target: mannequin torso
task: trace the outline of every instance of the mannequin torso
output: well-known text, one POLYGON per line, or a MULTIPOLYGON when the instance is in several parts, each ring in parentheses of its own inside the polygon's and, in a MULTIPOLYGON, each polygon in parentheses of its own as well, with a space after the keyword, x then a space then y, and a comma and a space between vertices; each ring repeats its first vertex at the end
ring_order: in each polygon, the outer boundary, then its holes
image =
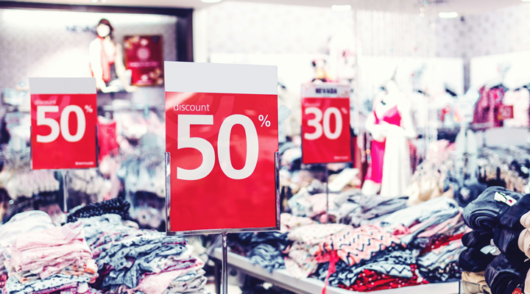
MULTIPOLYGON (((404 94, 399 91, 397 85, 394 81, 390 81, 385 84, 386 91, 377 96, 374 100, 374 106, 372 114, 368 118, 366 124, 366 129, 371 133, 373 138, 371 152, 371 163, 363 188, 363 194, 372 195, 378 193, 381 188, 383 180, 383 164, 385 160, 389 155, 385 155, 387 137, 390 135, 395 136, 400 136, 403 140, 416 136, 412 123, 412 118, 410 112, 410 103, 404 94)), ((399 153, 408 152, 408 146, 392 146, 392 151, 399 149, 399 153)), ((405 157, 398 154, 401 161, 405 157)), ((410 161, 408 165, 410 168, 410 161)))
POLYGON ((121 90, 125 90, 131 92, 136 89, 130 85, 130 77, 127 76, 127 71, 123 62, 123 55, 121 45, 113 41, 112 36, 112 28, 107 20, 102 19, 96 28, 98 37, 91 42, 89 46, 90 60, 90 65, 92 74, 96 80, 96 85, 97 89, 105 93, 112 92, 116 92, 121 90))

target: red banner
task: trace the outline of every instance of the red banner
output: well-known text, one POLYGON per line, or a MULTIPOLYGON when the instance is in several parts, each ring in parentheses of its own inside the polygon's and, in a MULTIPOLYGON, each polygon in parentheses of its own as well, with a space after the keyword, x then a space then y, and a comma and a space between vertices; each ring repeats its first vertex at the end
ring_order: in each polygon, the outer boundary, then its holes
POLYGON ((126 68, 132 72, 131 80, 131 84, 137 86, 148 86, 163 85, 164 81, 163 74, 163 55, 162 36, 125 36, 124 39, 125 63, 126 68))
POLYGON ((171 156, 171 189, 168 211, 170 219, 168 231, 174 232, 187 231, 260 229, 277 227, 276 177, 275 153, 278 149, 278 116, 275 68, 258 66, 243 67, 234 65, 202 64, 165 62, 167 81, 166 86, 166 150, 171 156), (261 72, 263 67, 266 73, 263 80, 256 79, 245 85, 245 78, 254 77, 261 72), (253 88, 251 84, 256 82, 270 85, 265 91, 259 88, 247 91, 245 87, 253 88), (183 73, 188 77, 178 77, 177 73, 183 73), (174 91, 179 89, 188 90, 184 92, 174 91))
POLYGON ((351 162, 350 104, 349 98, 350 90, 349 86, 345 86, 334 84, 310 84, 302 86, 302 163, 307 164, 347 162, 351 162))
POLYGON ((31 134, 32 164, 32 169, 82 169, 96 167, 96 133, 97 111, 97 99, 94 78, 87 79, 30 79, 31 105, 31 122, 32 130, 31 134), (85 90, 87 82, 81 82, 79 89, 75 85, 81 80, 88 81, 88 91, 85 90), (64 92, 85 92, 82 94, 70 94, 64 92), (90 91, 93 86, 93 93, 85 94, 90 91), (46 89, 41 91, 43 85, 46 89))

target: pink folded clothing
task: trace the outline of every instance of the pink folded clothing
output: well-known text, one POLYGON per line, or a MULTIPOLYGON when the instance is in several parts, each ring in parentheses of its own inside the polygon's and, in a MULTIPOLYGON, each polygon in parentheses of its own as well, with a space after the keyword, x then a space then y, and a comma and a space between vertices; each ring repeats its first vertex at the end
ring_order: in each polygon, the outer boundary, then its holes
POLYGON ((71 244, 75 241, 84 242, 84 234, 82 222, 77 222, 75 223, 70 223, 61 227, 57 227, 37 232, 30 232, 19 235, 15 241, 14 241, 12 246, 18 250, 23 250, 35 248, 59 246, 64 245, 71 244))
POLYGON ((24 283, 40 279, 44 279, 60 273, 73 276, 84 276, 91 280, 97 279, 97 267, 92 258, 92 253, 85 240, 83 227, 81 222, 76 223, 70 223, 64 226, 48 229, 43 231, 24 233, 17 237, 15 241, 8 245, 5 251, 5 255, 6 259, 5 264, 10 277, 16 277, 20 283, 24 283))

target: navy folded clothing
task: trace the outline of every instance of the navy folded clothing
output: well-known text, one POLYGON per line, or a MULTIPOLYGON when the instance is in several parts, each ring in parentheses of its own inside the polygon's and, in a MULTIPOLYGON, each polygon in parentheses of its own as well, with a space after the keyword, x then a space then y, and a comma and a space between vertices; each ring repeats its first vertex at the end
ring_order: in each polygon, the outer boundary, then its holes
POLYGON ((260 244, 252 249, 248 254, 249 259, 251 264, 259 265, 266 269, 267 271, 272 273, 273 270, 280 269, 284 269, 285 265, 283 257, 280 251, 272 246, 268 244, 260 244))
POLYGON ((494 237, 494 233, 490 231, 473 231, 463 235, 462 240, 462 244, 466 247, 471 248, 480 249, 486 246, 491 245, 491 241, 494 237))
POLYGON ((462 270, 470 272, 477 272, 484 271, 487 267, 490 262, 496 257, 490 254, 485 254, 480 251, 480 249, 468 248, 461 252, 458 262, 458 265, 462 270))
MULTIPOLYGON (((483 192, 477 199, 469 204, 464 210, 463 215, 466 225, 475 230, 493 230, 500 222, 502 216, 512 207, 524 196, 501 187, 490 187, 483 192)), ((521 208, 526 206, 526 201, 515 208, 507 215, 509 219, 503 222, 509 225, 510 224, 514 225, 513 216, 518 214, 518 213, 521 208)))
POLYGON ((497 227, 494 231, 494 244, 510 259, 521 259, 523 260, 527 258, 524 253, 519 249, 518 242, 519 236, 522 230, 517 230, 501 227, 497 227))
POLYGON ((487 267, 485 273, 485 278, 493 293, 498 294, 512 294, 516 287, 524 283, 528 270, 530 267, 530 262, 524 262, 524 259, 516 260, 510 260, 503 254, 499 254, 487 267))
POLYGON ((289 242, 287 233, 273 232, 259 232, 254 234, 253 234, 250 241, 250 245, 252 248, 258 246, 262 244, 268 244, 275 248, 280 250, 284 250, 287 246, 289 242))
POLYGON ((512 206, 507 209, 500 219, 499 224, 505 227, 518 230, 520 233, 524 228, 520 221, 521 217, 530 210, 530 196, 527 197, 523 196, 512 206))

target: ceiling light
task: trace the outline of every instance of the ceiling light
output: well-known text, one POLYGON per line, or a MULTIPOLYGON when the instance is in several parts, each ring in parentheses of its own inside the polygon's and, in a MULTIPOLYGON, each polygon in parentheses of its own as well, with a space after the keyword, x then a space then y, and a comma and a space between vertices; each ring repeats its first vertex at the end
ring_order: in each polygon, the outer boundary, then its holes
POLYGON ((351 10, 351 5, 332 5, 332 10, 337 11, 347 11, 351 10))
POLYGON ((216 3, 221 2, 221 0, 200 0, 204 3, 216 3))
POLYGON ((94 3, 97 3, 98 0, 90 0, 94 3))
POLYGON ((520 0, 523 2, 530 2, 530 0, 520 0))
POLYGON ((440 18, 454 18, 458 17, 458 13, 456 12, 440 12, 439 15, 440 18))

